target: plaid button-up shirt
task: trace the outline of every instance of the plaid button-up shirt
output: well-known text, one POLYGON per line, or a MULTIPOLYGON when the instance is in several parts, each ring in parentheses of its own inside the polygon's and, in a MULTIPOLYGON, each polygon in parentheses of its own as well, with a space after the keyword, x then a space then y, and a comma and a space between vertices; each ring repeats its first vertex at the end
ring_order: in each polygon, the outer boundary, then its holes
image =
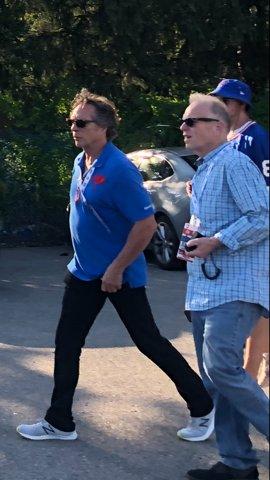
MULTIPOLYGON (((239 300, 259 304, 265 308, 269 309, 269 262, 268 258, 269 246, 269 216, 268 193, 263 176, 254 163, 244 154, 234 149, 230 143, 225 143, 205 156, 192 180, 192 186, 191 213, 196 215, 200 221, 199 232, 207 237, 216 236, 224 245, 213 252, 212 257, 217 267, 221 269, 220 275, 214 280, 207 279, 203 274, 201 266, 204 259, 195 258, 193 262, 188 262, 188 272, 189 276, 187 289, 186 310, 206 310, 225 303, 239 300)), ((206 259, 206 271, 212 276, 216 271, 210 256, 206 259)))

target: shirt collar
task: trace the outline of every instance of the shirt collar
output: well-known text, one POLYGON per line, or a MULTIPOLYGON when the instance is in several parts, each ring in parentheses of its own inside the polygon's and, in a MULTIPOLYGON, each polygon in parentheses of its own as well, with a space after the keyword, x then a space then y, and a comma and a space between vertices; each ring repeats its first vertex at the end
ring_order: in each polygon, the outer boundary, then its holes
POLYGON ((207 163, 211 160, 213 160, 221 150, 223 150, 226 146, 230 144, 230 142, 227 142, 226 140, 226 142, 218 146, 218 147, 204 155, 204 157, 200 157, 197 161, 199 165, 207 163))
MULTIPOLYGON (((95 161, 95 168, 102 166, 108 159, 112 153, 114 149, 114 144, 113 146, 112 142, 107 142, 100 154, 95 161)), ((82 167, 85 156, 85 153, 83 152, 82 151, 78 159, 78 162, 82 167)))
POLYGON ((109 141, 104 147, 99 156, 97 159, 96 165, 94 166, 98 167, 102 166, 108 159, 112 154, 115 148, 111 141, 109 141))
POLYGON ((250 126, 256 123, 255 121, 251 120, 250 120, 237 129, 234 130, 233 133, 236 134, 242 133, 250 126))

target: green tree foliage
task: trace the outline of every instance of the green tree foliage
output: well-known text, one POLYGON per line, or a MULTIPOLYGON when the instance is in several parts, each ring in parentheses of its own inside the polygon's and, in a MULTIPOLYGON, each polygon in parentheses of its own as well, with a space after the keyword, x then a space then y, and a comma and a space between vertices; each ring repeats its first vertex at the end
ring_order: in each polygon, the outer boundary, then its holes
POLYGON ((44 99, 46 108, 55 107, 55 102, 63 97, 69 100, 75 91, 83 85, 117 99, 123 99, 131 86, 134 90, 134 95, 142 90, 164 96, 182 96, 194 88, 203 88, 215 84, 220 77, 231 76, 243 78, 259 93, 267 82, 268 4, 267 0, 226 0, 218 3, 211 0, 177 0, 65 0, 23 0, 19 1, 5 0, 0 5, 2 24, 0 42, 1 68, 0 75, 2 91, 10 90, 15 99, 24 100, 24 112, 30 107, 31 114, 34 102, 38 104, 44 99), (50 105, 51 97, 55 101, 50 105))
POLYGON ((2 0, 0 4, 0 129, 2 150, 0 154, 0 216, 4 217, 6 224, 15 225, 34 222, 59 222, 66 197, 70 170, 74 151, 65 129, 64 118, 68 115, 70 102, 76 92, 83 86, 109 97, 117 103, 122 119, 118 144, 126 150, 148 146, 177 144, 181 141, 177 126, 191 90, 208 91, 223 77, 233 77, 245 80, 252 86, 255 94, 255 117, 267 124, 266 100, 267 96, 268 4, 267 0, 224 0, 220 2, 192 0, 77 0, 2 0), (14 205, 14 215, 10 213, 14 205))

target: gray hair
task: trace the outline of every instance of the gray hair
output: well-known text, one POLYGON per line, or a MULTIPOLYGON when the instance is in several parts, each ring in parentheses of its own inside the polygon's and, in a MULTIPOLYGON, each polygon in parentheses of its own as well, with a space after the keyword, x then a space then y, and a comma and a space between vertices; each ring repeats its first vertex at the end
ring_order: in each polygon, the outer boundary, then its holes
POLYGON ((192 93, 189 98, 189 104, 191 104, 195 102, 203 104, 208 105, 212 113, 218 117, 218 119, 222 121, 227 126, 229 131, 231 124, 231 120, 229 115, 227 109, 226 105, 219 99, 215 97, 209 95, 198 93, 192 93))

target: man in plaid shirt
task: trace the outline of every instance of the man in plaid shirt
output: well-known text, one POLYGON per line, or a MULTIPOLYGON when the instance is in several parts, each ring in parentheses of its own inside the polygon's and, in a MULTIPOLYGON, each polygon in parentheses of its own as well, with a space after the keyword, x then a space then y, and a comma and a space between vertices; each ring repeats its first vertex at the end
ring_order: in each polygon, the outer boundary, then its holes
MULTIPOLYGON (((237 79, 223 79, 210 94, 216 96, 226 105, 231 121, 231 128, 228 137, 228 139, 236 149, 248 156, 258 167, 264 176, 267 187, 269 188, 270 169, 269 152, 269 132, 265 130, 262 126, 251 118, 250 114, 252 107, 252 92, 249 85, 237 79)), ((245 360, 244 365, 246 369, 258 382, 264 388, 269 385, 269 318, 261 317, 250 337, 247 341, 245 351, 245 360)))
POLYGON ((268 308, 268 199, 263 176, 257 167, 247 156, 236 150, 226 139, 230 126, 230 120, 225 106, 216 98, 194 93, 190 98, 190 104, 184 113, 181 128, 186 146, 199 155, 199 166, 192 183, 191 213, 197 224, 200 236, 186 243, 188 252, 193 261, 188 264, 189 280, 187 290, 186 309, 191 311, 194 336, 200 371, 205 385, 213 397, 216 409, 215 425, 218 448, 222 460, 210 469, 199 469, 188 472, 188 478, 196 480, 227 480, 240 479, 257 480, 259 476, 257 468, 257 458, 249 438, 249 423, 253 424, 259 432, 269 437, 268 412, 268 398, 260 387, 243 368, 243 346, 260 317, 268 308))

